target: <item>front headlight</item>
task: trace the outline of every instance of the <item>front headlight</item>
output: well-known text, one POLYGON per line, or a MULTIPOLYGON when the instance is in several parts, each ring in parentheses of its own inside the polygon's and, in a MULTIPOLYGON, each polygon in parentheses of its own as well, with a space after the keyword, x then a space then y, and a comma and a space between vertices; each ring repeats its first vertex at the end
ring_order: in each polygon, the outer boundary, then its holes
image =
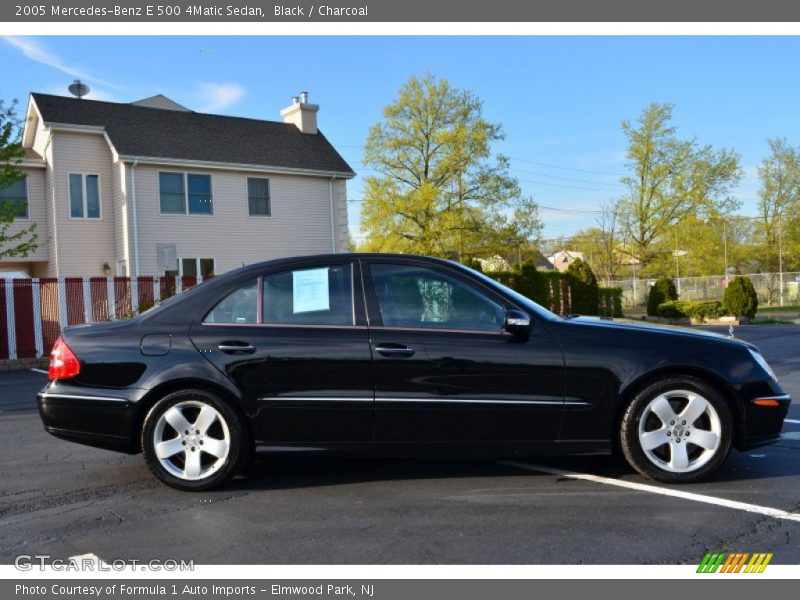
POLYGON ((778 380, 774 372, 762 355, 757 351, 753 350, 752 348, 748 348, 751 355, 758 365, 768 373, 773 379, 778 380))

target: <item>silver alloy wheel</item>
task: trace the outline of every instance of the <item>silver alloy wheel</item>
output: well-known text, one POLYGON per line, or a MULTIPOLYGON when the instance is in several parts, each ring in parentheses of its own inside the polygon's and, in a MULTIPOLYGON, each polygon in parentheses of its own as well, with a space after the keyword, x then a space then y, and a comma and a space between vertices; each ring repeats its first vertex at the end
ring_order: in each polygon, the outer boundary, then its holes
POLYGON ((705 465, 714 457, 721 445, 722 433, 721 419, 713 405, 705 398, 696 392, 685 390, 672 390, 656 396, 645 408, 639 422, 638 432, 639 442, 644 453, 651 462, 661 469, 676 473, 686 473, 695 471, 705 465))
POLYGON ((214 473, 226 463, 230 449, 230 432, 222 415, 213 406, 201 401, 190 400, 178 403, 166 410, 159 418, 153 433, 153 445, 157 459, 166 471, 177 478, 194 481, 205 479, 214 473), (164 438, 173 432, 177 433, 175 437, 164 438), (187 418, 186 413, 195 416, 187 418))

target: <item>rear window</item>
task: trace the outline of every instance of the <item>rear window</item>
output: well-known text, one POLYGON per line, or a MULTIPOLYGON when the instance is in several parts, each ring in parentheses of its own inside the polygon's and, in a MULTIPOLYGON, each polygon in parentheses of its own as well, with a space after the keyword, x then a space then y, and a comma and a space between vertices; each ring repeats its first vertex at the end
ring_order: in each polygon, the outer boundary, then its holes
POLYGON ((248 324, 257 322, 257 308, 258 280, 253 280, 228 295, 213 308, 204 319, 202 323, 248 324))

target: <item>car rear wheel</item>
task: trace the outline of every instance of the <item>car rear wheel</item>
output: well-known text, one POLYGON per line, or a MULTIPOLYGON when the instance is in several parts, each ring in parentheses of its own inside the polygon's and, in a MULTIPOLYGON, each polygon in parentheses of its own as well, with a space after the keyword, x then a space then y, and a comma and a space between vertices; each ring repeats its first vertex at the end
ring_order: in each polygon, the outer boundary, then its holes
POLYGON ((726 458, 731 446, 733 424, 730 410, 726 402, 716 390, 701 380, 691 377, 674 377, 651 384, 638 393, 627 407, 622 420, 620 435, 621 448, 626 459, 636 470, 650 478, 668 483, 692 482, 702 480, 716 470, 726 458))
POLYGON ((183 390, 168 395, 153 406, 145 418, 141 441, 145 461, 153 473, 166 484, 181 490, 198 491, 212 488, 221 484, 231 478, 242 469, 249 454, 249 438, 247 430, 235 410, 214 394, 203 390, 183 390))

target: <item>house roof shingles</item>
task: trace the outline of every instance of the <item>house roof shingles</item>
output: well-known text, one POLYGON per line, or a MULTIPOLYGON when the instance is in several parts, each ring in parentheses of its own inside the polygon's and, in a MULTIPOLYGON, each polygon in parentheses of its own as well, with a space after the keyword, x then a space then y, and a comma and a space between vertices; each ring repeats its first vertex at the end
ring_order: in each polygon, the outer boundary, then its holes
POLYGON ((330 173, 353 174, 353 170, 322 134, 303 134, 292 124, 202 113, 161 109, 127 104, 97 101, 35 93, 31 95, 45 122, 62 124, 104 127, 118 154, 125 156, 161 158, 320 171, 330 173))

